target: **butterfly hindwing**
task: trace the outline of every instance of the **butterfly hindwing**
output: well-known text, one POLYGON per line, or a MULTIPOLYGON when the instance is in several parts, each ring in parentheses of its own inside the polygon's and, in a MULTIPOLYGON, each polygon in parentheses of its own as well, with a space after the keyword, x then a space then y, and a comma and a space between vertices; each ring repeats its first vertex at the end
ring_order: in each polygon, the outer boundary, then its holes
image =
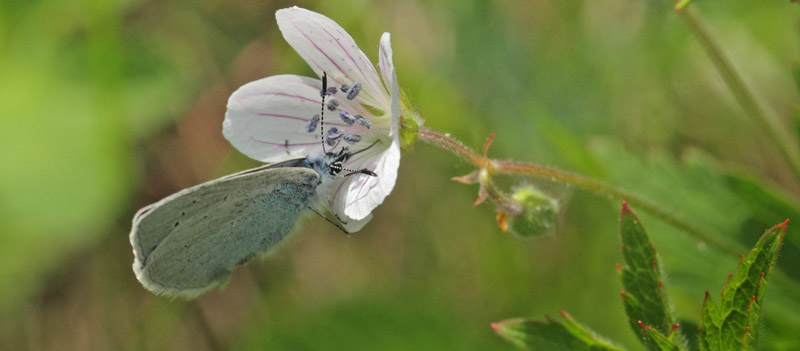
POLYGON ((195 296, 227 278, 234 267, 245 262, 260 252, 264 252, 275 246, 293 227, 301 211, 308 206, 320 182, 320 174, 307 167, 288 167, 284 164, 264 166, 224 177, 183 190, 140 210, 134 218, 131 239, 135 256, 134 267, 137 277, 147 289, 159 294, 170 295, 195 296))

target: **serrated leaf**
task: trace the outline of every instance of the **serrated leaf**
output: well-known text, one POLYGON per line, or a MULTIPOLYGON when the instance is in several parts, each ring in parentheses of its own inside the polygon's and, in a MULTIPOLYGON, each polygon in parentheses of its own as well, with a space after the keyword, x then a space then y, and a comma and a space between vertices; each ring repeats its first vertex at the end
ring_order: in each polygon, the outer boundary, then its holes
POLYGON ((664 335, 659 331, 655 329, 640 322, 640 326, 642 331, 645 335, 647 340, 648 340, 655 346, 650 348, 651 350, 666 351, 676 351, 680 350, 680 348, 673 339, 677 337, 677 333, 674 333, 675 328, 673 328, 673 331, 669 337, 664 335))
MULTIPOLYGON (((740 171, 728 171, 724 176, 725 181, 734 192, 751 210, 752 214, 747 220, 740 238, 745 239, 748 244, 757 238, 757 234, 760 229, 771 225, 786 218, 800 218, 800 208, 797 204, 798 200, 788 195, 786 191, 771 186, 753 176, 740 171), (748 228, 759 228, 756 232, 748 228)), ((800 281, 800 270, 795 269, 800 265, 800 227, 787 228, 786 241, 780 246, 783 253, 782 258, 778 265, 784 273, 793 279, 800 281)))
POLYGON ((570 315, 565 312, 560 311, 566 322, 562 323, 547 316, 547 321, 541 321, 525 319, 513 319, 492 323, 492 328, 501 336, 520 348, 531 350, 562 350, 566 351, 577 350, 583 350, 602 351, 606 350, 621 351, 622 349, 610 343, 599 338, 590 330, 574 321, 570 315))
POLYGON ((698 337, 699 319, 691 318, 693 319, 688 319, 680 317, 678 321, 678 326, 679 324, 681 332, 678 336, 683 338, 683 342, 687 347, 687 351, 700 351, 699 341, 698 337))
MULTIPOLYGON (((737 240, 744 247, 752 247, 764 229, 787 218, 796 218, 773 196, 760 197, 759 192, 749 192, 746 187, 731 186, 724 175, 734 172, 717 162, 711 155, 695 148, 686 148, 678 158, 663 150, 648 150, 645 156, 637 155, 613 139, 593 138, 589 148, 607 171, 609 182, 623 185, 627 189, 652 200, 706 232, 737 240)), ((717 250, 704 249, 706 244, 688 236, 680 235, 663 223, 655 221, 648 224, 649 236, 659 243, 659 252, 665 260, 669 254, 673 258, 665 271, 670 275, 668 292, 678 311, 690 311, 697 306, 698 292, 708 287, 708 283, 728 272, 721 269, 729 258, 717 250)), ((783 268, 781 272, 795 280, 777 289, 771 289, 767 305, 776 306, 771 313, 760 316, 763 326, 759 332, 763 333, 759 344, 766 349, 793 349, 785 345, 800 345, 800 336, 795 327, 800 319, 800 305, 796 288, 800 275, 800 231, 796 226, 787 227, 787 234, 781 248, 782 255, 775 268, 783 268)), ((799 202, 788 193, 776 187, 766 187, 762 179, 759 183, 770 195, 778 194, 796 206, 799 202)), ((682 323, 681 334, 692 335, 696 329, 682 323)), ((641 219, 647 220, 647 214, 639 213, 641 219)), ((745 176, 757 180, 753 175, 745 176)))
MULTIPOLYGON (((675 323, 675 318, 672 314, 670 305, 662 285, 662 275, 655 249, 652 245, 643 226, 633 211, 623 202, 620 220, 620 233, 623 254, 626 265, 619 268, 624 289, 622 293, 624 306, 629 319, 629 325, 637 335, 642 335, 642 325, 654 330, 662 335, 671 335, 673 331, 672 327, 675 323)), ((651 350, 662 350, 666 349, 657 342, 649 337, 650 333, 644 333, 643 343, 651 350)), ((665 337, 669 346, 668 350, 679 348, 665 337)))
POLYGON ((740 260, 737 273, 729 276, 717 303, 706 290, 699 335, 701 350, 754 350, 756 346, 759 314, 765 291, 768 275, 777 258, 777 254, 786 232, 788 220, 783 223, 775 226, 766 232, 747 256, 743 255, 740 260))

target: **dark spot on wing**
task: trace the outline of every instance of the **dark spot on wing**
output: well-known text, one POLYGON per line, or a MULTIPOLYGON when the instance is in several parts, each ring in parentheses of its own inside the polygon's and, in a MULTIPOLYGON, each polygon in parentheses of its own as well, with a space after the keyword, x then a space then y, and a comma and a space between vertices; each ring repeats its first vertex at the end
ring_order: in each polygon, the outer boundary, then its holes
POLYGON ((174 225, 174 227, 177 227, 179 224, 180 223, 176 221, 174 225))
POLYGON ((195 204, 197 201, 198 200, 192 200, 192 204, 195 204))
POLYGON ((226 201, 227 200, 229 196, 227 195, 225 195, 223 199, 223 201, 226 201))
POLYGON ((181 211, 181 216, 183 216, 187 213, 184 211, 182 213, 181 211))

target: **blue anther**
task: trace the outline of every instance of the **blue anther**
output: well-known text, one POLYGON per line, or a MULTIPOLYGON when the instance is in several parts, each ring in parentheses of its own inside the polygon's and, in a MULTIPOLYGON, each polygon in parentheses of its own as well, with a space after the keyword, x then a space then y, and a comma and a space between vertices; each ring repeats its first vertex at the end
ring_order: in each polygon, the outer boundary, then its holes
POLYGON ((352 100, 355 99, 358 95, 360 91, 361 87, 361 83, 355 83, 347 94, 347 98, 348 100, 352 100))
POLYGON ((315 115, 311 118, 306 126, 306 131, 310 133, 315 131, 317 127, 320 117, 317 113, 316 115, 315 115))

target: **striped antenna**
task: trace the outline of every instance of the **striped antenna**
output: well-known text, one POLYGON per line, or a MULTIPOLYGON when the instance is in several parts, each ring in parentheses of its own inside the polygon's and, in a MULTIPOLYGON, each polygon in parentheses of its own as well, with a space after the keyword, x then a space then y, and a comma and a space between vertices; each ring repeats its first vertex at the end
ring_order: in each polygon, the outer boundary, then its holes
POLYGON ((320 126, 321 140, 323 151, 326 155, 327 153, 325 148, 324 125, 325 96, 327 95, 327 76, 325 71, 323 71, 322 82, 322 88, 320 92, 321 98, 321 105, 320 122, 321 122, 320 126))

